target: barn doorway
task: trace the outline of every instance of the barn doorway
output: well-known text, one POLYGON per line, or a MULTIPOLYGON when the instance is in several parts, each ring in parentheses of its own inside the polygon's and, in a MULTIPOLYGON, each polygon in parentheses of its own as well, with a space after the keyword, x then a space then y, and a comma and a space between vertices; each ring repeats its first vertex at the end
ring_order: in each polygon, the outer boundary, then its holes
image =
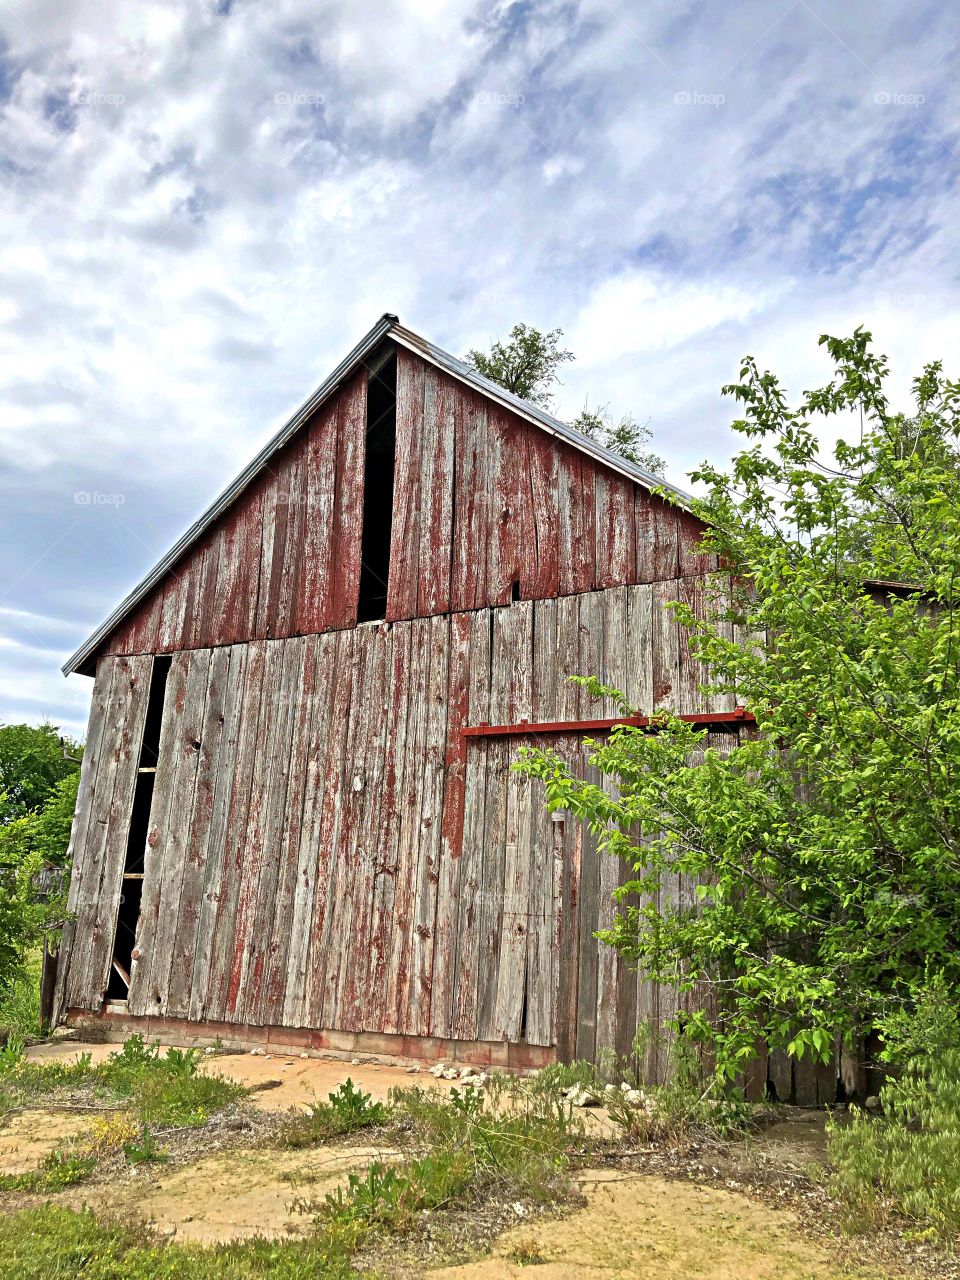
POLYGON ((396 352, 392 347, 382 351, 371 363, 368 374, 367 407, 360 573, 357 618, 359 623, 380 620, 386 617, 392 526, 396 439, 396 352))

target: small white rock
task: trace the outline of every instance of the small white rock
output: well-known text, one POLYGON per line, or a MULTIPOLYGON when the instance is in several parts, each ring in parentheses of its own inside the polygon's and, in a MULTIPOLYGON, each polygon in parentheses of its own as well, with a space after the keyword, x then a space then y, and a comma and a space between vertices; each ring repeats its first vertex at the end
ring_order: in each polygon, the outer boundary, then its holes
POLYGON ((309 1059, 310 1054, 304 1051, 299 1055, 301 1059, 309 1059))
POLYGON ((455 1080, 459 1078, 459 1074, 455 1068, 450 1068, 442 1071, 442 1078, 446 1080, 455 1080))
POLYGON ((351 1065, 356 1066, 360 1065, 361 1061, 359 1058, 352 1058, 351 1061, 351 1065))
POLYGON ((429 1069, 429 1073, 438 1079, 442 1077, 446 1068, 445 1064, 441 1062, 436 1064, 429 1069))

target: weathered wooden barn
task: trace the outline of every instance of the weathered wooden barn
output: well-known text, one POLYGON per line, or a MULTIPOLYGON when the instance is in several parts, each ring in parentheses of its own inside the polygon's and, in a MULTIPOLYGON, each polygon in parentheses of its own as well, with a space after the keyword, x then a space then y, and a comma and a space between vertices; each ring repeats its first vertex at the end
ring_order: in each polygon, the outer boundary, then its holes
MULTIPOLYGON (((678 492, 670 502, 653 492, 662 482, 485 379, 386 315, 63 669, 96 677, 72 846, 74 871, 57 984, 58 1018, 100 1017, 114 1027, 322 1049, 522 1066, 629 1047, 638 1019, 659 1027, 676 1006, 676 993, 640 980, 592 936, 611 919, 620 863, 595 855, 589 831, 547 815, 538 788, 508 768, 520 744, 548 743, 585 769, 584 730, 609 728, 616 709, 592 701, 565 677, 589 672, 620 688, 645 714, 662 705, 709 726, 713 746, 734 743, 743 716, 730 699, 701 693, 702 675, 665 603, 677 599, 705 608, 711 560, 696 550, 701 528, 678 492)), ((652 1037, 647 1070, 653 1080, 664 1071, 664 1039, 652 1037)))

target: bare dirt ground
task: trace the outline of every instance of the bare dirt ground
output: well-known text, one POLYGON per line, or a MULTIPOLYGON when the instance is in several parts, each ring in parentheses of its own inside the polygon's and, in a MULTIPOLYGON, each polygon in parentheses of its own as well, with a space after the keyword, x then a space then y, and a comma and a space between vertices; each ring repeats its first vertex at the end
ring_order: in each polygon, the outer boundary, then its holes
MULTIPOLYGON (((460 1265, 438 1265, 451 1254, 429 1237, 398 1249, 395 1259, 375 1262, 378 1274, 405 1277, 429 1275, 448 1280, 493 1280, 531 1274, 549 1280, 579 1277, 636 1277, 640 1280, 840 1280, 841 1276, 867 1280, 950 1273, 939 1264, 929 1269, 923 1257, 837 1237, 834 1223, 823 1220, 825 1196, 809 1179, 809 1166, 823 1156, 823 1115, 796 1112, 752 1141, 726 1151, 710 1148, 680 1156, 652 1147, 617 1152, 603 1166, 578 1173, 582 1204, 557 1215, 534 1217, 522 1206, 499 1206, 485 1238, 459 1244, 460 1265)), ((168 1164, 116 1168, 57 1195, 58 1204, 89 1205, 101 1214, 151 1223, 163 1235, 205 1243, 265 1235, 275 1237, 308 1233, 311 1221, 295 1209, 298 1196, 318 1199, 376 1158, 396 1158, 400 1153, 376 1145, 376 1134, 357 1135, 357 1146, 342 1142, 305 1150, 281 1150, 268 1142, 284 1111, 325 1096, 348 1077, 379 1100, 395 1085, 438 1085, 428 1073, 410 1074, 404 1068, 281 1055, 210 1055, 208 1067, 257 1090, 233 1113, 172 1143, 168 1164)), ((0 1171, 22 1172, 81 1131, 88 1116, 33 1109, 12 1117, 0 1134, 0 1171)), ((63 1043, 37 1046, 31 1057, 69 1059, 90 1051, 98 1061, 116 1046, 63 1043)), ((590 1128, 607 1128, 599 1114, 590 1128)))
POLYGON ((589 1170, 579 1179, 587 1200, 586 1207, 560 1219, 546 1219, 512 1230, 494 1242, 491 1257, 461 1266, 440 1268, 427 1274, 447 1280, 498 1280, 530 1274, 530 1263, 537 1263, 534 1273, 539 1280, 565 1280, 624 1277, 633 1280, 683 1280, 702 1277, 711 1280, 835 1280, 843 1276, 877 1277, 877 1271, 846 1269, 832 1251, 804 1236, 794 1215, 753 1202, 741 1194, 696 1184, 685 1185, 653 1176, 589 1170))

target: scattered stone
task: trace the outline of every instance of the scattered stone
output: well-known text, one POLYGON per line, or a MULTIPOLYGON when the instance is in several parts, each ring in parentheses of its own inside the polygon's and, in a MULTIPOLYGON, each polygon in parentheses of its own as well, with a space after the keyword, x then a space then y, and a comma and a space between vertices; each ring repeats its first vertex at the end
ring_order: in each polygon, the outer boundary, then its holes
POLYGON ((250 1050, 250 1056, 265 1056, 265 1050, 260 1047, 256 1047, 250 1050))
POLYGON ((207 1055, 215 1054, 216 1050, 212 1047, 206 1047, 203 1052, 207 1055))
POLYGON ((406 1070, 408 1074, 416 1074, 420 1072, 420 1067, 415 1065, 413 1066, 409 1066, 406 1070))
POLYGON ((309 1059, 309 1055, 310 1056, 308 1052, 305 1051, 300 1053, 300 1055, 299 1055, 301 1059, 309 1059))
POLYGON ((865 1098, 864 1105, 867 1111, 879 1111, 881 1106, 880 1098, 876 1095, 870 1095, 865 1098))
POLYGON ((459 1072, 454 1068, 444 1069, 442 1073, 442 1078, 446 1080, 455 1080, 459 1078, 459 1072))
POLYGON ((438 1079, 443 1077, 445 1070, 447 1069, 444 1063, 440 1062, 429 1068, 429 1073, 438 1079))
POLYGON ((470 1067, 465 1067, 460 1070, 459 1075, 461 1080, 466 1080, 475 1074, 474 1070, 470 1067))
POLYGON ((353 1058, 351 1061, 351 1065, 356 1066, 361 1065, 361 1060, 358 1058, 353 1058))

